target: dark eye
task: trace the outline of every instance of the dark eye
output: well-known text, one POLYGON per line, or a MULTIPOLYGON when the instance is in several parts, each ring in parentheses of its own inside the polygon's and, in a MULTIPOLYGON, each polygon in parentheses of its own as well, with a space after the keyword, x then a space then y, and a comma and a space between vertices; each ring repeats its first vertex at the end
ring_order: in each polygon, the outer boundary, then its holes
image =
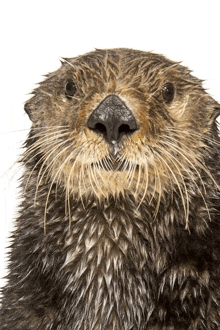
POLYGON ((65 85, 65 94, 68 99, 71 99, 75 93, 76 91, 76 86, 73 80, 68 80, 65 85))
POLYGON ((163 88, 162 90, 162 94, 165 102, 168 103, 169 103, 174 99, 175 89, 173 84, 172 83, 167 83, 163 88))

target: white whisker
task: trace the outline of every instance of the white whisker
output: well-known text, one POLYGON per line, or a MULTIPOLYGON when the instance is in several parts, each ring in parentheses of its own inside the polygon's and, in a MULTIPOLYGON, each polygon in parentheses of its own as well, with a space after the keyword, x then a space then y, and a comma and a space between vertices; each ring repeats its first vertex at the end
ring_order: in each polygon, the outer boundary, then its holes
POLYGON ((169 165, 162 156, 158 153, 157 152, 157 157, 160 158, 161 163, 165 164, 165 165, 171 174, 174 179, 175 182, 177 186, 181 197, 182 203, 184 210, 185 217, 186 221, 186 227, 188 224, 188 216, 189 218, 188 210, 188 206, 187 206, 185 201, 183 192, 180 184, 176 176, 173 171, 169 165))

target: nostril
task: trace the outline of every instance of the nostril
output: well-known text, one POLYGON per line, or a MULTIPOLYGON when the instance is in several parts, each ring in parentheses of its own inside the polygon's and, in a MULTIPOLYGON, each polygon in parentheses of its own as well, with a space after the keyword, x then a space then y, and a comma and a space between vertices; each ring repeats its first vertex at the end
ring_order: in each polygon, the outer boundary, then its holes
POLYGON ((120 125, 118 129, 120 135, 121 134, 127 134, 131 133, 129 134, 133 133, 136 129, 135 127, 135 129, 131 129, 129 125, 125 124, 121 124, 123 125, 120 125))
POLYGON ((97 125, 96 123, 93 129, 95 132, 100 133, 104 135, 108 134, 107 133, 107 130, 105 125, 101 123, 97 123, 97 125))

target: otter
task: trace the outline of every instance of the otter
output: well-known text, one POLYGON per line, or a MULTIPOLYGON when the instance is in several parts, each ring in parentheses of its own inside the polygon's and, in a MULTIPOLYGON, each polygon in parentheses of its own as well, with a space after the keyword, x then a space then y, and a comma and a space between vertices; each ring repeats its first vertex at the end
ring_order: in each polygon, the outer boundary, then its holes
POLYGON ((21 161, 25 169, 21 183, 22 195, 19 214, 15 224, 9 258, 8 282, 2 290, 0 321, 0 330, 175 330, 209 330, 220 329, 220 142, 216 117, 220 114, 220 106, 204 89, 201 82, 185 67, 158 54, 130 49, 114 49, 96 50, 75 58, 62 58, 60 68, 47 76, 34 91, 24 108, 32 123, 21 161))

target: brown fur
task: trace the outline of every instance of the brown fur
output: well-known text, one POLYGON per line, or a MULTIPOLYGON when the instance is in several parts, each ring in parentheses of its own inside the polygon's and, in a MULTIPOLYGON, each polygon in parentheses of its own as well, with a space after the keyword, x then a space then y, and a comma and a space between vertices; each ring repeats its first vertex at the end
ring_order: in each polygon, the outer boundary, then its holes
MULTIPOLYGON (((22 206, 14 246, 26 243, 29 247, 25 253, 24 259, 11 263, 11 273, 3 302, 2 329, 71 329, 109 330, 166 329, 217 329, 216 324, 220 327, 219 292, 212 291, 219 284, 220 260, 217 235, 212 237, 216 244, 210 241, 210 230, 219 232, 219 187, 220 179, 219 156, 219 142, 216 120, 220 106, 203 88, 201 82, 190 73, 188 69, 159 55, 127 49, 99 50, 71 59, 64 59, 61 68, 49 75, 39 86, 24 107, 33 123, 23 159, 26 169, 23 181, 24 202, 22 206), (112 145, 106 142, 102 135, 88 128, 87 121, 94 110, 108 95, 117 95, 133 114, 139 128, 131 134, 123 136, 116 148, 116 159, 112 154, 112 145), (172 102, 165 102, 162 91, 167 82, 175 85, 175 94, 172 102), (16 279, 18 271, 28 278, 26 290, 16 289, 12 299, 10 286, 21 285, 23 280, 16 279), (71 78, 76 83, 76 93, 71 97, 65 97, 65 82, 71 78), (27 288, 31 289, 34 273, 38 274, 37 285, 28 299, 27 288), (29 269, 25 259, 32 265, 33 259, 39 262, 29 269), (40 276, 46 284, 38 284, 40 276), (32 240, 35 247, 29 246, 28 240, 32 240), (17 325, 8 318, 17 319, 17 325), (19 307, 10 308, 10 303, 19 307), (31 298, 35 303, 32 308, 31 298), (204 297, 204 305, 200 300, 204 297)), ((12 260, 19 259, 18 254, 12 251, 12 260)))
MULTIPOLYGON (((173 186, 177 186, 180 192, 187 219, 188 213, 187 191, 184 182, 185 175, 193 181, 195 176, 199 176, 198 168, 207 171, 202 162, 204 142, 204 137, 212 138, 212 126, 215 115, 216 102, 207 94, 203 90, 200 81, 191 75, 187 69, 161 56, 148 53, 122 50, 106 52, 99 51, 71 60, 65 60, 61 69, 52 75, 41 85, 40 90, 26 105, 26 109, 34 107, 31 116, 40 128, 39 138, 33 147, 43 153, 45 159, 44 164, 52 173, 53 183, 64 184, 67 190, 67 199, 72 194, 78 198, 95 194, 99 200, 106 198, 110 195, 118 196, 129 187, 129 191, 140 201, 147 196, 150 200, 157 193, 159 202, 164 191, 169 191, 173 186), (118 95, 134 113, 140 129, 131 136, 123 140, 119 147, 120 161, 125 160, 130 170, 122 172, 108 171, 99 167, 90 167, 104 158, 111 168, 110 147, 104 140, 85 125, 92 111, 106 96, 111 94, 118 95), (77 83, 77 93, 69 102, 62 93, 58 93, 56 89, 63 89, 64 80, 71 76, 77 83), (170 105, 165 105, 162 98, 161 91, 165 83, 171 81, 176 85, 176 93, 174 102, 170 105), (40 112, 38 104, 40 95, 44 98, 43 108, 40 112), (57 140, 60 133, 65 135, 65 140, 60 139, 60 146, 57 140), (205 106, 210 104, 204 112, 205 106), (135 164, 139 165, 138 171, 135 164)), ((41 180, 46 171, 40 173, 41 180)))

